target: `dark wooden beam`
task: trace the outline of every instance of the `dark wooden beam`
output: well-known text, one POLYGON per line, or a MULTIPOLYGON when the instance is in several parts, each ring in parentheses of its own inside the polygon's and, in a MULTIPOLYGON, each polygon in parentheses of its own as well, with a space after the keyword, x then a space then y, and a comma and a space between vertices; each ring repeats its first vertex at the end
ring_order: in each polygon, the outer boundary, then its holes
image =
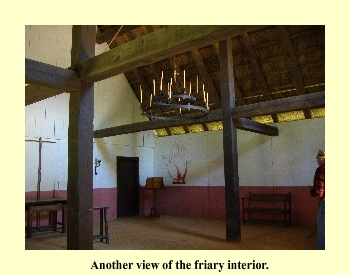
POLYGON ((270 136, 278 136, 278 128, 276 127, 264 124, 251 120, 243 118, 239 118, 241 119, 234 119, 234 124, 237 129, 239 129, 270 136))
POLYGON ((188 125, 183 125, 183 128, 186 134, 190 133, 190 129, 188 125))
POLYGON ((94 131, 94 138, 100 138, 113 136, 132 133, 157 129, 174 127, 178 126, 198 124, 209 122, 219 121, 222 119, 221 110, 215 110, 210 113, 210 115, 207 120, 205 118, 194 120, 171 121, 157 120, 139 122, 130 124, 113 127, 97 130, 94 131))
POLYGON ((166 127, 165 130, 168 136, 171 136, 172 134, 170 127, 166 127))
POLYGON ((207 123, 201 123, 202 127, 203 127, 204 131, 209 131, 209 129, 207 123))
POLYGON ((298 110, 302 110, 308 108, 316 108, 325 106, 325 92, 318 92, 315 93, 291 97, 263 102, 242 106, 234 107, 231 111, 232 118, 237 118, 266 115, 273 113, 285 112, 298 110))
POLYGON ((239 183, 238 170, 237 132, 236 128, 231 117, 231 109, 235 107, 235 98, 233 72, 232 42, 231 38, 220 42, 219 43, 220 78, 221 87, 222 109, 223 133, 223 143, 224 165, 225 189, 226 226, 226 240, 230 242, 240 242, 241 238, 240 213, 239 183))
POLYGON ((146 35, 112 49, 88 60, 81 62, 81 68, 80 75, 82 80, 94 81, 98 81, 120 74, 138 67, 151 64, 174 55, 189 51, 193 49, 206 46, 220 40, 239 35, 245 32, 256 30, 262 28, 262 26, 254 26, 250 25, 246 26, 236 26, 212 25, 206 26, 202 25, 188 26, 172 25, 146 35))
MULTIPOLYGON (((68 202, 67 229, 67 249, 72 250, 89 250, 93 249, 93 217, 92 213, 93 201, 93 129, 94 107, 94 82, 81 81, 81 90, 70 94, 69 111, 68 146, 68 175, 67 198, 68 202)), ((71 60, 72 68, 78 68, 80 62, 94 56, 95 48, 96 26, 73 26, 72 33, 72 53, 71 60)))
MULTIPOLYGON (((265 115, 274 112, 274 113, 285 112, 297 110, 301 110, 305 108, 317 108, 325 105, 325 91, 316 93, 286 98, 253 104, 235 107, 230 111, 233 118, 239 119, 243 117, 248 117, 265 115)), ((190 122, 186 121, 165 121, 159 120, 147 121, 124 125, 97 130, 94 131, 94 138, 100 138, 131 133, 176 126, 197 124, 210 122, 221 121, 222 119, 222 110, 212 110, 208 118, 190 122)))
POLYGON ((40 86, 53 90, 58 90, 62 92, 72 92, 80 90, 80 80, 76 72, 71 70, 62 68, 44 63, 26 58, 25 61, 25 83, 40 86))
POLYGON ((25 80, 26 84, 25 91, 25 104, 26 106, 42 100, 48 98, 58 95, 62 93, 68 92, 68 93, 80 90, 80 80, 76 72, 71 70, 62 68, 26 58, 25 61, 25 80))
MULTIPOLYGON (((205 131, 208 131, 207 123, 210 122, 222 121, 221 109, 213 111, 208 119, 202 119, 194 121, 169 121, 157 120, 140 122, 118 126, 94 131, 94 138, 101 138, 144 131, 166 128, 167 134, 171 136, 170 127, 175 127, 180 126, 184 127, 186 133, 189 133, 188 127, 189 125, 200 124, 202 125, 205 131)), ((235 125, 237 129, 253 132, 270 136, 278 136, 278 128, 273 126, 266 125, 261 123, 242 118, 234 120, 235 125)))
POLYGON ((46 87, 30 84, 32 85, 27 85, 25 88, 25 104, 26 106, 51 97, 64 93, 62 90, 58 90, 52 89, 46 87))

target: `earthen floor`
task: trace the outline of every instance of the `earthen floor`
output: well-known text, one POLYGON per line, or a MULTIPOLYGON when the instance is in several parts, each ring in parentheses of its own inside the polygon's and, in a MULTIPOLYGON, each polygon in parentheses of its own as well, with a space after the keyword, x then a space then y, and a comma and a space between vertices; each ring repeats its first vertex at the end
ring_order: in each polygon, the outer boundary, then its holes
MULTIPOLYGON (((109 244, 101 243, 96 239, 93 243, 93 249, 96 250, 311 250, 315 249, 316 235, 316 227, 308 227, 292 226, 288 227, 278 224, 249 223, 241 226, 241 242, 235 243, 226 241, 226 223, 222 220, 184 217, 162 216, 158 219, 151 219, 144 217, 135 217, 121 218, 109 221, 109 234, 110 240, 109 244)), ((25 239, 25 250, 63 250, 67 249, 67 237, 66 233, 51 232, 34 235, 31 239, 25 239)), ((99 223, 94 223, 94 234, 97 234, 99 230, 99 223)))

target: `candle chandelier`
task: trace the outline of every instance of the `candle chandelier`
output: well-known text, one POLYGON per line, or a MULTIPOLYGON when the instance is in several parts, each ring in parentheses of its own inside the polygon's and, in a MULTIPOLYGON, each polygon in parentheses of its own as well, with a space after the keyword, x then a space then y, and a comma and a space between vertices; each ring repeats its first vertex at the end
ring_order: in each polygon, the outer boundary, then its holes
POLYGON ((140 88, 140 98, 142 114, 152 120, 154 119, 163 120, 195 120, 203 118, 208 118, 209 114, 210 114, 208 93, 204 89, 204 83, 203 86, 202 91, 199 92, 198 85, 198 75, 197 78, 196 92, 192 92, 191 85, 191 81, 189 84, 189 91, 186 90, 185 71, 183 77, 183 87, 181 88, 178 78, 178 74, 175 67, 174 75, 167 84, 167 89, 163 91, 163 71, 162 73, 158 92, 156 92, 156 83, 153 79, 153 94, 151 94, 149 104, 148 106, 144 106, 142 100, 143 93, 141 85, 140 88))

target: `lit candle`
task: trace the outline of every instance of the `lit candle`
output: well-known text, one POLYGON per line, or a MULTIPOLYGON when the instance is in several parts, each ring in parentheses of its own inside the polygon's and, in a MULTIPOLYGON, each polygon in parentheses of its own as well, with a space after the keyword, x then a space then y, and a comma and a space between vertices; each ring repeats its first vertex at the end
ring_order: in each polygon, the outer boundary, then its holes
POLYGON ((172 79, 171 77, 170 88, 170 99, 172 96, 172 79))
POLYGON ((152 97, 153 95, 151 93, 150 102, 150 108, 152 104, 152 97))
POLYGON ((185 88, 185 69, 184 71, 184 90, 185 88))
POLYGON ((140 102, 142 105, 142 88, 140 84, 140 102))
POLYGON ((162 90, 162 86, 163 76, 163 72, 162 70, 161 81, 160 86, 160 90, 162 90))
POLYGON ((203 86, 203 93, 204 101, 206 102, 205 92, 204 87, 204 83, 203 86))
POLYGON ((153 79, 153 93, 155 96, 155 79, 153 79))
POLYGON ((207 105, 207 109, 209 109, 209 104, 208 97, 208 93, 206 94, 207 96, 207 101, 206 99, 207 105))
POLYGON ((199 85, 198 82, 198 75, 197 78, 197 95, 199 91, 198 90, 199 85))
POLYGON ((191 80, 190 82, 189 95, 191 95, 191 80))

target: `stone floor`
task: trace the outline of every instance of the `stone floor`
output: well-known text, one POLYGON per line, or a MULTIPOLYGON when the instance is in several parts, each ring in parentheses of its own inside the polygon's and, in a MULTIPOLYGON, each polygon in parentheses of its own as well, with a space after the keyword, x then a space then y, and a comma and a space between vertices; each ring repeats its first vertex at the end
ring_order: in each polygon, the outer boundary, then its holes
MULTIPOLYGON (((226 242, 226 226, 225 221, 219 220, 184 217, 162 216, 160 219, 151 219, 144 217, 132 217, 116 219, 109 222, 109 230, 110 244, 101 243, 96 240, 93 244, 93 250, 312 250, 315 248, 316 236, 316 227, 302 227, 294 226, 288 227, 278 224, 274 224, 252 223, 241 226, 241 242, 238 243, 226 242)), ((67 247, 67 240, 66 233, 51 232, 37 234, 29 239, 25 238, 25 250, 65 250, 67 247)), ((97 234, 99 230, 99 224, 94 222, 94 234, 97 234)))

